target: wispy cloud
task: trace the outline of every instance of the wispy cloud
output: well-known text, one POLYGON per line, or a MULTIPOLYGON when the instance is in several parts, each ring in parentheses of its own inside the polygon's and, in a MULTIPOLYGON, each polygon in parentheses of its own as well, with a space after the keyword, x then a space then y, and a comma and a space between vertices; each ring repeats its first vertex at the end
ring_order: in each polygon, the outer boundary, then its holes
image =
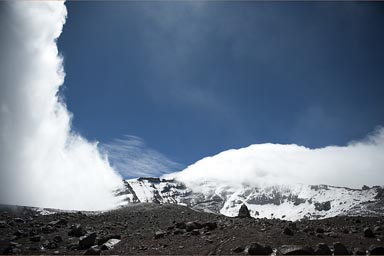
POLYGON ((159 152, 149 147, 142 138, 130 135, 126 135, 121 139, 116 139, 109 143, 103 144, 101 145, 101 149, 106 152, 111 163, 115 170, 119 171, 125 178, 140 177, 156 177, 169 172, 180 170, 184 167, 182 164, 176 162, 159 152))

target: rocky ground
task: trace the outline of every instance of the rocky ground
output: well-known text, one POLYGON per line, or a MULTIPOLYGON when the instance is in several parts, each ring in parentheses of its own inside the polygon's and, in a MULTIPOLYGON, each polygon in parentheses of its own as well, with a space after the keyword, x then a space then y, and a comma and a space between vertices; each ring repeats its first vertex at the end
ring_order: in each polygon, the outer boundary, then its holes
POLYGON ((247 217, 246 208, 242 212, 243 217, 230 218, 225 216, 193 211, 186 207, 175 205, 141 204, 135 204, 124 208, 102 213, 80 212, 60 212, 48 215, 43 215, 24 207, 0 207, 0 254, 146 254, 187 254, 191 255, 206 254, 321 254, 379 254, 384 255, 384 219, 380 218, 354 217, 338 217, 320 220, 307 220, 292 222, 275 219, 256 219, 247 217))

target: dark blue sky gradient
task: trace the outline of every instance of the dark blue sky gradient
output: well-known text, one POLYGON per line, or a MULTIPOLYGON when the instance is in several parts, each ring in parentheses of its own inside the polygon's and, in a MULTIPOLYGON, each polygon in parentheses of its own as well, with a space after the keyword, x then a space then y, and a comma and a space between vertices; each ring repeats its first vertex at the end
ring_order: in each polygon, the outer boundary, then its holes
POLYGON ((156 2, 81 2, 71 1, 66 3, 68 10, 68 18, 59 41, 59 49, 65 60, 66 81, 63 91, 69 110, 74 113, 74 128, 89 139, 107 142, 127 134, 140 136, 152 147, 176 161, 188 165, 204 157, 227 149, 242 147, 257 143, 295 143, 313 148, 331 145, 343 145, 350 141, 362 138, 377 126, 384 124, 384 2, 340 2, 178 2, 174 1, 156 2))

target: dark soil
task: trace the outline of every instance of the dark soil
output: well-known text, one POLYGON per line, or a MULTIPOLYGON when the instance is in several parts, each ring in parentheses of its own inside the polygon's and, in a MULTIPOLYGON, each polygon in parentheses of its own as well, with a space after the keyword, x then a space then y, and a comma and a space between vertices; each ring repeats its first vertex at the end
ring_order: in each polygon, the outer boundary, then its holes
POLYGON ((224 254, 245 254, 252 243, 270 246, 277 255, 284 250, 279 248, 283 245, 295 245, 308 246, 316 250, 318 243, 325 243, 332 249, 334 243, 341 242, 351 253, 354 247, 365 253, 371 245, 384 246, 384 220, 380 218, 356 217, 338 217, 320 220, 307 220, 292 222, 275 219, 231 218, 225 216, 193 211, 186 207, 174 205, 136 204, 123 208, 103 213, 75 212, 77 213, 60 212, 50 215, 41 215, 24 207, 4 209, 0 210, 0 254, 83 254, 88 250, 88 253, 115 254, 187 254, 191 255, 224 254), (122 240, 110 249, 105 247, 100 251, 102 243, 110 238, 122 240), (88 235, 87 240, 75 236, 88 235), (86 248, 95 245, 92 250, 86 248))

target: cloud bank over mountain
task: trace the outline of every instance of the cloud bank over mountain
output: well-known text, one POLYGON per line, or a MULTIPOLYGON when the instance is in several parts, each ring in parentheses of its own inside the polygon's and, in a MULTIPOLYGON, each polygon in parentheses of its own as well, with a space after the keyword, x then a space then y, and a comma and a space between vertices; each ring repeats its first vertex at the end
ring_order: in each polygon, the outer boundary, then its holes
POLYGON ((107 158, 99 153, 97 143, 91 143, 71 130, 71 116, 57 92, 64 81, 63 61, 58 52, 56 41, 60 35, 67 16, 66 8, 63 1, 7 1, 0 3, 0 30, 1 42, 0 51, 0 151, 0 203, 5 203, 71 209, 89 210, 106 209, 116 206, 118 199, 114 197, 113 191, 122 185, 121 179, 108 162, 107 158))
POLYGON ((384 185, 384 127, 378 127, 374 132, 361 141, 354 141, 345 146, 331 146, 313 149, 293 144, 289 145, 273 144, 256 144, 245 148, 228 150, 213 156, 204 158, 180 172, 165 175, 166 178, 175 178, 186 183, 197 191, 201 190, 201 184, 205 181, 215 181, 222 186, 240 186, 241 184, 260 185, 295 184, 299 183, 308 184, 323 184, 359 188, 363 185, 384 185))

